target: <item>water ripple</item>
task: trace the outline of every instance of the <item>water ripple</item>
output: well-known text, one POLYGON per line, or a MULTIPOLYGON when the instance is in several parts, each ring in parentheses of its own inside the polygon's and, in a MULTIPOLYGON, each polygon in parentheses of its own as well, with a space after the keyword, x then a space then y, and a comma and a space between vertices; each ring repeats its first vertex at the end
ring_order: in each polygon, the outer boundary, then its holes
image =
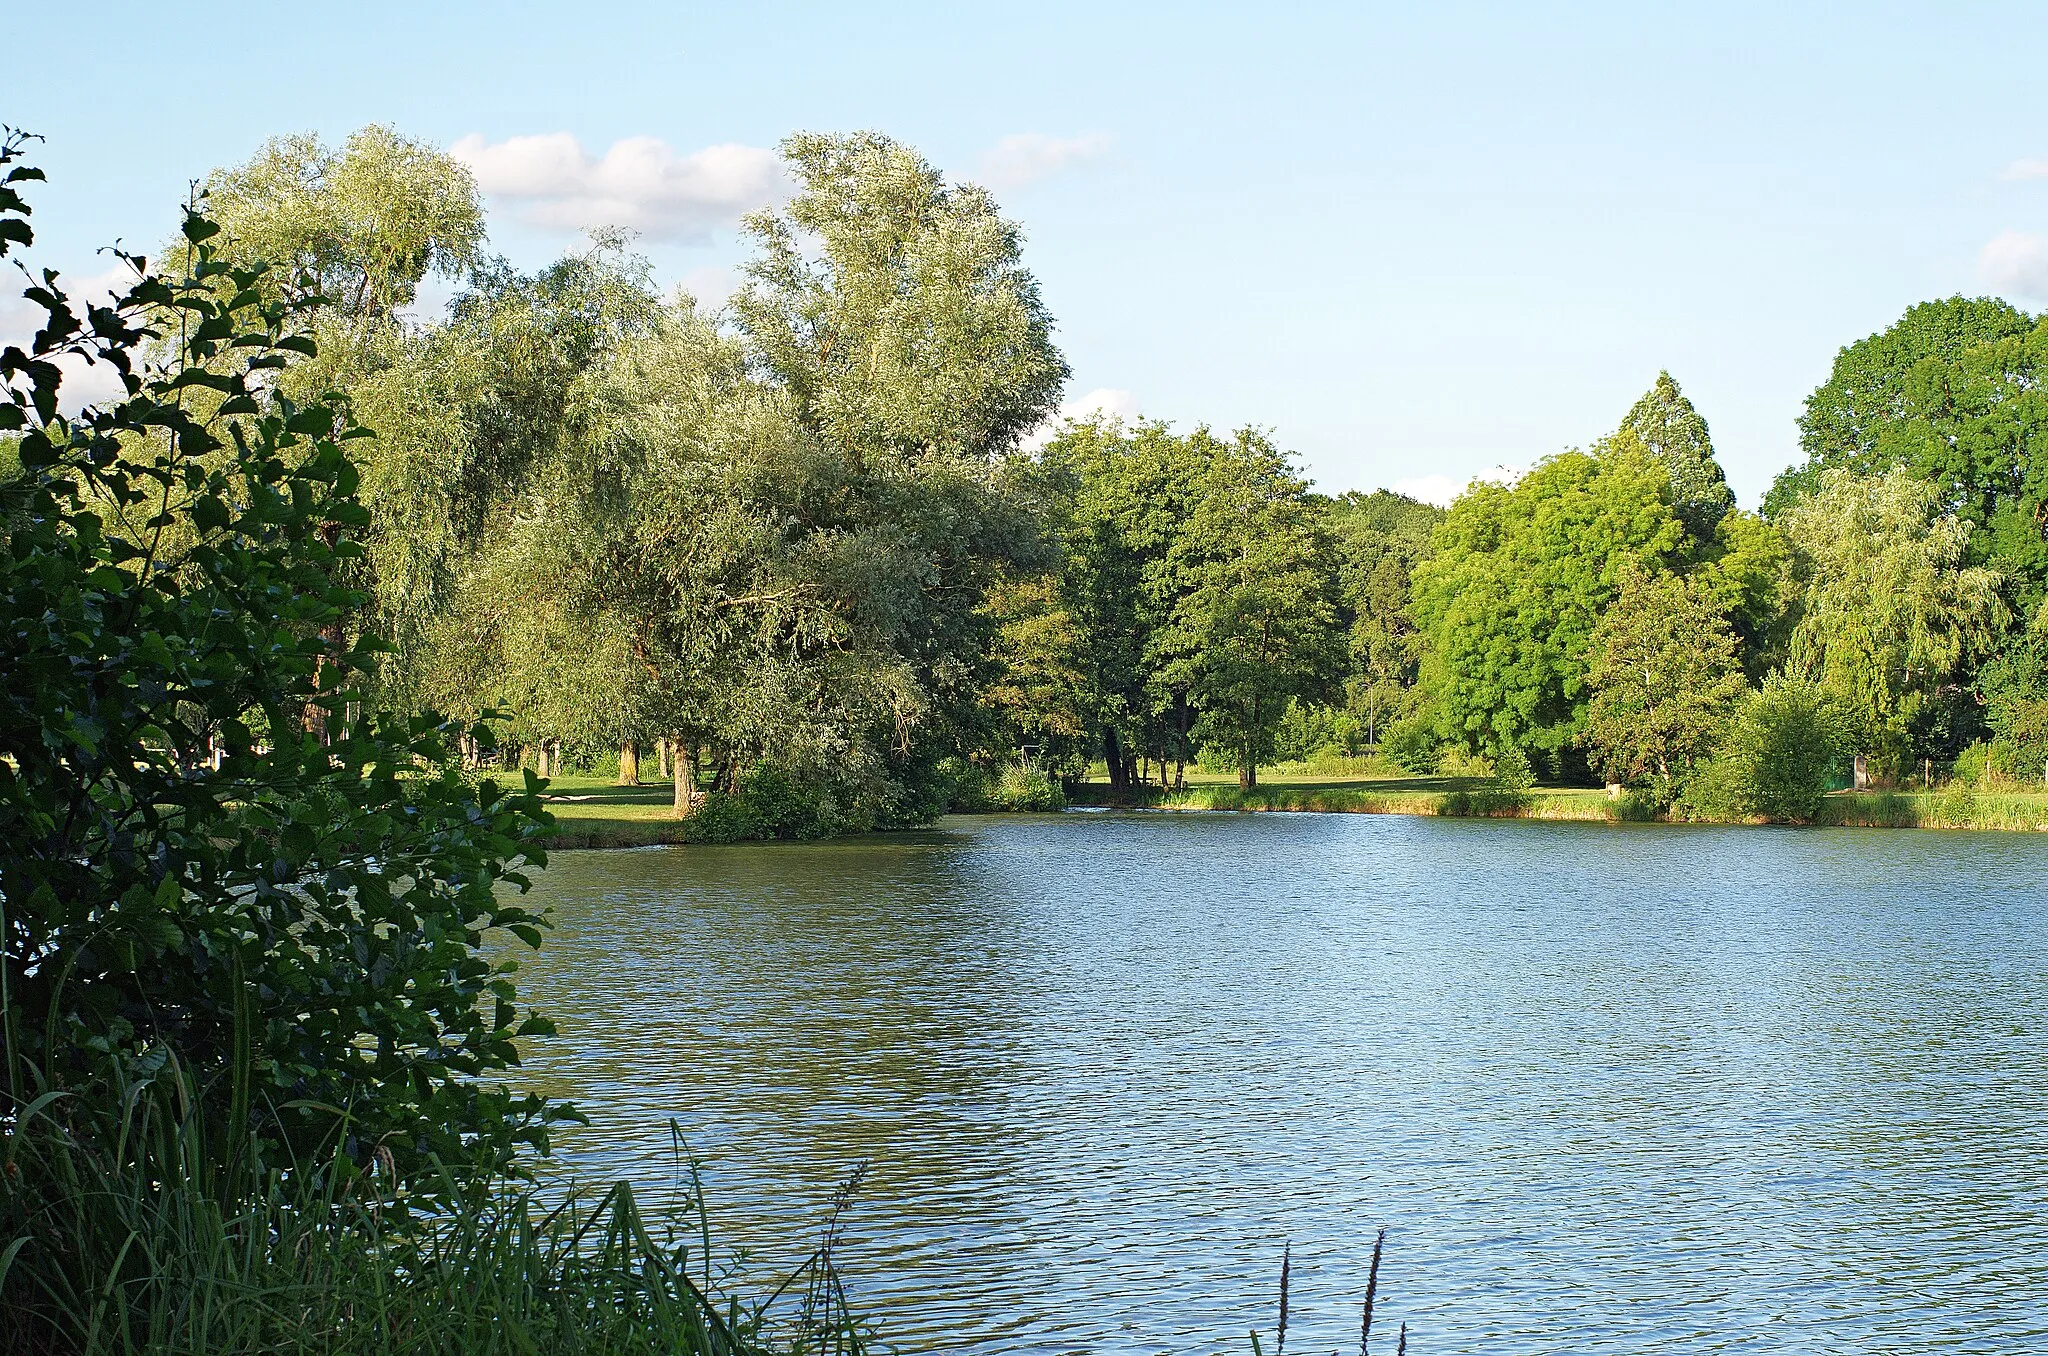
POLYGON ((2048 926, 2042 907, 2048 840, 2016 835, 1632 828, 1335 816, 1079 815, 952 822, 938 832, 841 844, 560 855, 539 888, 559 927, 522 982, 562 1031, 528 1051, 533 1081, 581 1103, 594 1122, 563 1137, 564 1158, 583 1177, 666 1182, 670 1117, 702 1157, 719 1229, 762 1275, 803 1255, 847 1171, 870 1165, 840 1252, 853 1298, 900 1351, 1117 1352, 1246 1351, 1245 1330, 1272 1327, 1281 1244, 1295 1248, 1290 1346, 1352 1350, 1374 1232, 1391 1227, 1375 1334, 1407 1321, 1414 1352, 2013 1353, 2047 1350, 2048 926))

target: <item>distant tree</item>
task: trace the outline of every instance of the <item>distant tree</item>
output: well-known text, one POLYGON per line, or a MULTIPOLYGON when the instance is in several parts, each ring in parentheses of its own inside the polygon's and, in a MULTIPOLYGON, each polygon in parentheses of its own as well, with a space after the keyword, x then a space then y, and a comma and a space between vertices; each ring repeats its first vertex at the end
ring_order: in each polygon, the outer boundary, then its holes
POLYGON ((1056 576, 1040 575, 999 583, 991 588, 985 606, 999 626, 994 656, 996 673, 986 690, 985 702, 1001 719, 1011 753, 1035 745, 1043 764, 1076 772, 1086 765, 1082 755, 1087 729, 1088 664, 1085 635, 1073 612, 1064 604, 1056 576))
POLYGON ((1203 469, 1195 485, 1194 503, 1175 548, 1191 585, 1155 639, 1155 648, 1172 656, 1160 666, 1163 685, 1184 685, 1200 713, 1197 731, 1202 742, 1230 749, 1238 764, 1240 787, 1251 788, 1291 698, 1328 699, 1342 677, 1345 646, 1338 610, 1335 559, 1318 506, 1277 448, 1256 431, 1242 430, 1226 443, 1199 429, 1187 440, 1198 450, 1203 469))
POLYGON ((1720 517, 1710 542, 1697 549, 1686 578, 1712 601, 1738 638, 1743 666, 1752 683, 1783 661, 1800 593, 1800 583, 1794 576, 1795 552, 1781 528, 1737 507, 1720 517))
MULTIPOLYGON (((1937 378, 1970 348, 1984 342, 2024 337, 2035 328, 2034 318, 1998 299, 1956 297, 1913 305, 1890 328, 1844 347, 1837 356, 1828 379, 1809 396, 1800 420, 1801 448, 1810 461, 1787 486, 1803 492, 1816 487, 1818 472, 1829 469, 1879 471, 1900 459, 1887 442, 1899 424, 1909 419, 1922 402, 1912 388, 1927 377, 1937 378)), ((1788 509, 1797 496, 1778 496, 1772 510, 1788 509)))
POLYGON ((1695 764, 1711 752, 1745 687, 1736 638, 1711 594, 1697 583, 1673 574, 1652 575, 1632 565, 1624 570, 1620 591, 1594 634, 1588 679, 1593 692, 1588 708, 1585 737, 1596 768, 1613 781, 1638 783, 1659 778, 1667 787, 1688 778, 1695 764))
POLYGON ((1173 666, 1185 638, 1167 634, 1174 613, 1193 586, 1190 568, 1201 557, 1181 535, 1196 498, 1203 448, 1173 435, 1164 423, 1146 422, 1128 427, 1111 419, 1071 423, 1042 452, 1045 473, 1064 487, 1058 492, 1063 597, 1084 638, 1083 703, 1114 787, 1129 786, 1147 755, 1183 766, 1193 753, 1189 742, 1195 717, 1185 666, 1173 666))
POLYGON ((1606 441, 1598 457, 1572 451, 1547 459, 1512 487, 1477 482, 1455 503, 1433 537, 1433 554, 1417 567, 1411 615, 1425 642, 1421 676, 1439 738, 1469 751, 1493 753, 1510 745, 1534 747, 1560 771, 1584 736, 1593 637, 1628 568, 1661 573, 1679 560, 1688 535, 1671 507, 1671 476, 1633 434, 1625 431, 1606 441))
POLYGON ((1802 498, 1815 493, 1830 469, 1874 475, 1898 466, 1936 487, 1939 506, 1973 527, 1967 563, 1991 567, 2003 577, 2005 595, 2018 615, 2031 618, 2048 598, 2048 384, 2048 325, 1998 300, 1955 298, 1913 306, 1894 326, 1842 349, 1828 380, 1810 396, 1801 423, 1805 463, 1782 474, 1766 500, 1766 514, 1780 519, 1802 498))
POLYGON ((2010 618, 1995 571, 1967 564, 1970 525, 1942 509, 1938 489, 1899 467, 1875 477, 1835 468, 1822 473, 1817 490, 1783 515, 1786 533, 1800 552, 1804 588, 1801 617, 1792 638, 1788 668, 1815 683, 1837 713, 1856 751, 1878 758, 1882 771, 1894 773, 1918 752, 1910 740, 1914 720, 1934 701, 1960 692, 1955 681, 1969 663, 1989 652, 2010 618))
POLYGON ((1696 540, 1710 542, 1721 519, 1734 507, 1734 499, 1715 456, 1707 424, 1667 371, 1660 372, 1654 386, 1632 406, 1620 427, 1638 438, 1645 449, 1665 467, 1671 478, 1673 509, 1696 540))
POLYGON ((1369 495, 1351 492, 1332 500, 1327 514, 1337 554, 1343 601, 1351 619, 1349 639, 1351 674, 1346 683, 1345 705, 1365 726, 1367 744, 1376 744, 1387 725, 1408 710, 1416 666, 1413 624, 1408 615, 1414 567, 1428 553, 1431 533, 1444 516, 1444 510, 1383 489, 1369 495))

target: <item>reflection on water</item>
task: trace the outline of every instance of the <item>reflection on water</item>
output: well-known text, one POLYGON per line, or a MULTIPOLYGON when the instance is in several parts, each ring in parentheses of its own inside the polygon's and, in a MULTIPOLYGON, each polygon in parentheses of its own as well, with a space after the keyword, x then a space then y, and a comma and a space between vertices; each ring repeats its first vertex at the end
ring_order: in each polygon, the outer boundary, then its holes
POLYGON ((844 1173, 869 1163, 840 1254, 854 1302, 901 1351, 1161 1352, 1247 1350, 1246 1328, 1271 1326, 1282 1241, 1295 1248, 1291 1346, 1353 1351, 1373 1232, 1391 1226, 1379 1324, 1405 1320, 1416 1352, 2020 1352, 2048 1350, 2048 1056, 2048 839, 2018 835, 1687 829, 1303 815, 1074 815, 949 822, 938 831, 845 843, 561 854, 538 886, 559 926, 522 981, 562 1033, 529 1049, 528 1074, 593 1117, 561 1142, 579 1176, 666 1182, 670 1117, 702 1158, 718 1228, 770 1266, 801 1257, 844 1173))

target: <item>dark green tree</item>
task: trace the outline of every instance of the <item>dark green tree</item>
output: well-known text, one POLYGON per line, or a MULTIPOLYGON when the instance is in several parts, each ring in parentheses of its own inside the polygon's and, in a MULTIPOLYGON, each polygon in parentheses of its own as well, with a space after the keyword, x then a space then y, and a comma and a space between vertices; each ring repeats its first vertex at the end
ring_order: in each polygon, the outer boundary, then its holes
MULTIPOLYGON (((25 295, 47 318, 30 345, 0 350, 0 430, 15 440, 18 468, 0 481, 0 957, 8 1122, 36 1099, 94 1154, 137 1152, 114 1134, 122 1097, 155 1080, 182 1080, 225 1193, 268 1169, 384 1156, 418 1195, 509 1166, 519 1145, 544 1145, 551 1109, 505 1090, 496 1076, 517 1061, 515 1038, 548 1029, 518 1010, 505 964, 483 949, 499 929, 537 944, 540 919, 508 892, 546 819, 531 781, 519 792, 464 781, 452 759, 460 735, 488 744, 491 730, 363 709, 356 681, 376 646, 338 644, 336 623, 362 602, 343 582, 369 523, 348 451, 367 436, 328 408, 282 395, 278 376, 314 350, 306 317, 316 300, 290 281, 213 255, 214 223, 189 215, 182 272, 160 275, 132 257, 137 279, 117 302, 78 311, 50 272, 36 275, 25 295), (126 394, 71 419, 57 413, 64 361, 80 358, 112 366, 126 394), (154 340, 177 345, 161 368, 140 361, 154 340)), ((18 164, 0 185, 0 252, 31 242, 20 187, 42 175, 18 164)), ((19 160, 18 138, 0 150, 0 165, 19 160)))
POLYGON ((1632 566, 1624 572, 1620 591, 1594 633, 1588 679, 1592 689, 1584 736, 1596 769, 1612 782, 1655 782, 1669 791, 1689 778, 1695 765, 1713 751, 1745 686, 1736 637, 1715 600, 1700 584, 1675 574, 1651 574, 1632 566))
POLYGON ((1672 480, 1672 503, 1675 511, 1698 542, 1710 542, 1721 519, 1734 507, 1734 499, 1714 452, 1706 422, 1669 374, 1661 370, 1653 387, 1632 406, 1621 427, 1636 436, 1648 452, 1664 465, 1672 480))

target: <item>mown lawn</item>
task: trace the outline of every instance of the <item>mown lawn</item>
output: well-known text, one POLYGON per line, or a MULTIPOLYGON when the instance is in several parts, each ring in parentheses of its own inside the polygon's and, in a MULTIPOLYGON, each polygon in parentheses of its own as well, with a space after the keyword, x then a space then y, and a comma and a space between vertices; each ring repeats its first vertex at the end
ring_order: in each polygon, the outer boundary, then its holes
POLYGON ((651 780, 632 787, 617 786, 611 776, 568 774, 551 779, 546 798, 547 807, 557 819, 556 831, 546 840, 549 848, 614 847, 682 842, 682 824, 673 817, 673 792, 670 782, 651 780))

